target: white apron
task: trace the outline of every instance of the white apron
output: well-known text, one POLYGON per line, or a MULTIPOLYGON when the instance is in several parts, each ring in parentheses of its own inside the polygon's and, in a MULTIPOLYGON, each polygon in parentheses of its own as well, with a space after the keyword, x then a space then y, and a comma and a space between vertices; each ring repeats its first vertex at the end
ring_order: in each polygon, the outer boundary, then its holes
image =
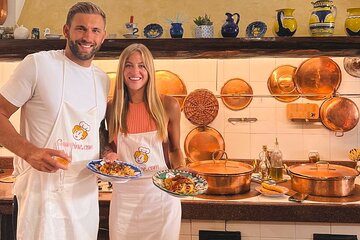
MULTIPOLYGON (((64 99, 64 92, 65 86, 72 80, 66 80, 65 74, 66 64, 64 61, 62 96, 61 106, 55 123, 51 133, 44 147, 50 148, 54 148, 56 141, 61 141, 65 144, 72 144, 73 148, 72 153, 72 162, 68 170, 65 170, 64 187, 63 191, 58 192, 59 180, 59 170, 55 173, 49 173, 41 172, 31 167, 29 167, 17 177, 14 189, 19 204, 17 232, 17 239, 40 240, 93 240, 97 239, 99 216, 97 181, 95 175, 91 174, 86 168, 86 163, 92 159, 97 159, 99 154, 98 133, 99 122, 97 111, 97 99, 95 106, 91 110, 84 112, 80 112, 76 109, 72 108, 64 99), (87 134, 80 134, 86 132, 87 134)), ((95 88, 94 96, 96 100, 96 88, 94 74, 93 72, 94 90, 95 88)))
POLYGON ((110 208, 109 227, 111 240, 175 240, 179 239, 180 226, 181 222, 181 206, 180 199, 173 197, 154 186, 151 177, 157 170, 167 169, 163 153, 162 143, 157 136, 157 131, 143 133, 131 134, 125 136, 119 133, 117 150, 120 160, 131 162, 144 169, 144 176, 136 180, 131 180, 125 183, 113 183, 113 190, 110 208))

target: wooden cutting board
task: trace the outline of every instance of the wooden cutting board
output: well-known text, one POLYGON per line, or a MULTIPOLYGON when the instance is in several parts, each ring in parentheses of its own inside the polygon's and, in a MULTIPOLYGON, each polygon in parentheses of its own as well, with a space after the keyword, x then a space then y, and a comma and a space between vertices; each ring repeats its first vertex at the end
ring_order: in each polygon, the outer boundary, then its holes
POLYGON ((291 104, 287 104, 287 118, 294 121, 299 120, 312 120, 312 121, 316 120, 316 121, 320 120, 319 117, 319 107, 317 104, 309 103, 289 103, 291 104))

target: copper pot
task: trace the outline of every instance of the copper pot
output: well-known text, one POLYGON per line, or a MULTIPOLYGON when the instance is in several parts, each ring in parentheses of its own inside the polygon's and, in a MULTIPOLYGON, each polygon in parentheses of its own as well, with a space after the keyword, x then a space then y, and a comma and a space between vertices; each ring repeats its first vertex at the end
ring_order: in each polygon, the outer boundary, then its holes
POLYGON ((336 136, 343 136, 343 133, 348 131, 354 128, 357 124, 359 120, 359 112, 358 108, 355 103, 351 100, 343 97, 333 97, 323 102, 320 108, 320 117, 322 122, 324 126, 330 130, 334 131, 336 136))
POLYGON ((292 189, 298 192, 305 193, 312 195, 322 196, 329 197, 343 197, 351 195, 355 189, 355 179, 360 173, 354 169, 340 165, 330 164, 328 162, 320 161, 312 164, 300 164, 291 166, 287 168, 288 173, 291 177, 292 189))
POLYGON ((220 159, 206 160, 190 163, 188 166, 190 169, 196 172, 201 176, 207 180, 208 184, 208 188, 205 194, 221 195, 234 194, 238 194, 248 192, 250 189, 251 179, 251 175, 253 171, 253 167, 252 165, 232 160, 228 160, 226 156, 226 159, 220 159))

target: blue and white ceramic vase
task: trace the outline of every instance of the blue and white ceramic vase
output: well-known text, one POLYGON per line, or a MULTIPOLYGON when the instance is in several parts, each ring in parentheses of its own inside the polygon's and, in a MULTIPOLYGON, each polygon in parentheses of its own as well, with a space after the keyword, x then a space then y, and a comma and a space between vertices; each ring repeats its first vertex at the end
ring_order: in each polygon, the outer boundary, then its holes
POLYGON ((182 23, 171 23, 170 34, 172 38, 182 38, 183 36, 183 30, 182 23))

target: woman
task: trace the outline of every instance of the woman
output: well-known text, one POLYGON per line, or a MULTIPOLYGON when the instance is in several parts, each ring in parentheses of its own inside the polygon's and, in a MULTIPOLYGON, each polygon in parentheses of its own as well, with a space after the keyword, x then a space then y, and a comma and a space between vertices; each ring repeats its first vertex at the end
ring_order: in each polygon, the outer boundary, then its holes
POLYGON ((181 220, 181 207, 180 200, 156 188, 152 183, 152 175, 157 171, 168 168, 177 169, 185 166, 185 161, 180 146, 180 119, 181 113, 179 104, 173 97, 157 94, 155 82, 155 72, 152 54, 147 47, 141 44, 132 44, 125 49, 120 56, 113 100, 109 105, 108 112, 109 138, 117 150, 117 154, 109 153, 104 157, 113 160, 117 158, 123 161, 131 162, 142 168, 144 174, 141 178, 124 183, 113 183, 113 190, 110 208, 110 239, 149 239, 153 240, 168 239, 178 239, 181 220))

